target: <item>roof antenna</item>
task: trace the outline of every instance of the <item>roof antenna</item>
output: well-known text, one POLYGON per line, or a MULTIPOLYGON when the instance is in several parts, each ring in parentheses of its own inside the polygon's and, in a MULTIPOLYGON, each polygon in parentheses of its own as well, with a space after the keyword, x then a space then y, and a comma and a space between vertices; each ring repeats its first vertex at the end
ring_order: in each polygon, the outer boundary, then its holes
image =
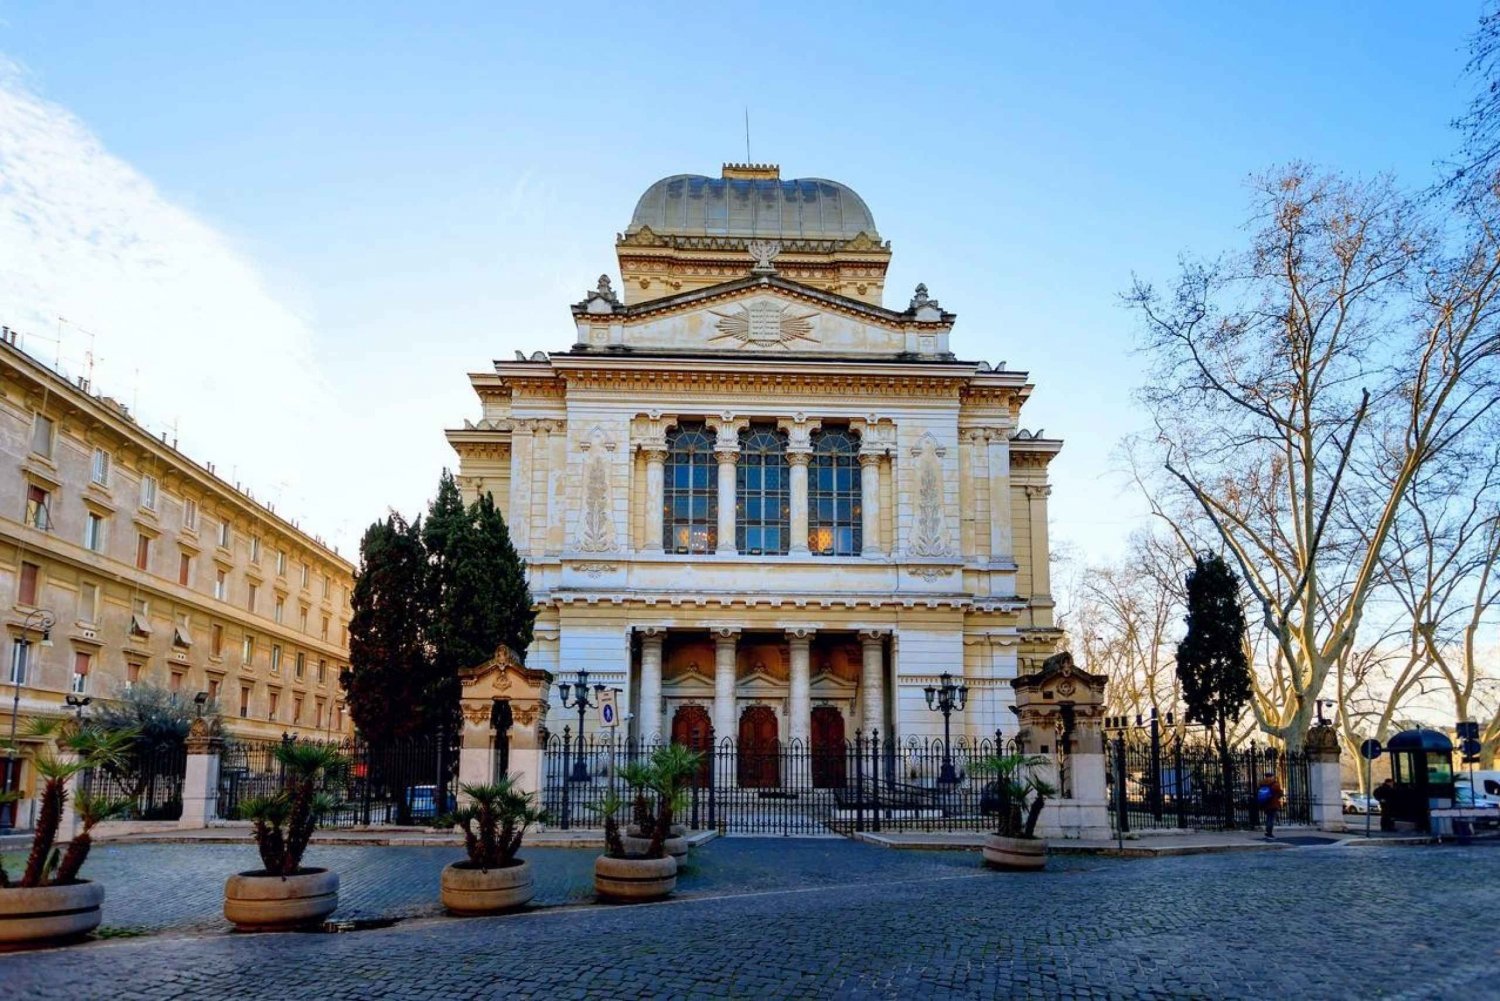
POLYGON ((753 163, 753 159, 751 155, 750 134, 750 128, 748 112, 748 106, 745 106, 745 125, 746 147, 746 164, 753 163))

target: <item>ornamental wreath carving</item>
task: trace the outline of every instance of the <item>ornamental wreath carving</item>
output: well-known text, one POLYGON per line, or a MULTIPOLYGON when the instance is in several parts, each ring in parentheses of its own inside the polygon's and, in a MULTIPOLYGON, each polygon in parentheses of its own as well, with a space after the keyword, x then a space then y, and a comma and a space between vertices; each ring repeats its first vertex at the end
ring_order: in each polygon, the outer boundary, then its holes
POLYGON ((614 552, 617 548, 615 525, 610 509, 610 469, 608 453, 615 447, 601 427, 595 426, 581 445, 584 454, 583 471, 583 508, 578 537, 578 549, 583 552, 614 552))
POLYGON ((793 342, 801 340, 817 342, 811 335, 815 313, 795 314, 789 304, 779 305, 773 301, 757 300, 733 313, 709 312, 717 318, 716 328, 720 333, 708 339, 713 341, 731 338, 743 344, 759 347, 787 347, 793 342))
POLYGON ((946 521, 943 506, 941 456, 946 452, 930 434, 924 434, 910 452, 916 461, 917 495, 916 514, 910 550, 911 555, 930 557, 949 556, 946 521))

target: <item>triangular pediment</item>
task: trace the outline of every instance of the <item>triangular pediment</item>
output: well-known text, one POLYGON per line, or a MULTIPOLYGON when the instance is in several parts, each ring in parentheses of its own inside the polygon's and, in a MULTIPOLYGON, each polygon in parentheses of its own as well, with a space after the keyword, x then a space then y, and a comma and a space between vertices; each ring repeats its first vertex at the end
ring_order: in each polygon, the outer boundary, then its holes
POLYGON ((898 312, 773 276, 738 280, 632 306, 617 306, 604 314, 587 309, 575 310, 582 346, 657 352, 682 352, 733 355, 825 355, 897 358, 946 356, 952 314, 898 312))

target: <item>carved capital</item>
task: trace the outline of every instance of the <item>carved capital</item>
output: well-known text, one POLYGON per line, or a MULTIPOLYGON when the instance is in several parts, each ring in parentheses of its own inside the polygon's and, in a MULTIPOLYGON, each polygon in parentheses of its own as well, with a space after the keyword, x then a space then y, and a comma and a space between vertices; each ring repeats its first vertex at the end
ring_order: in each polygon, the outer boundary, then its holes
POLYGON ((863 646, 881 645, 888 634, 884 631, 872 630, 862 630, 857 634, 863 646))
POLYGON ((722 644, 726 642, 735 642, 743 630, 739 627, 731 626, 721 626, 719 627, 714 627, 711 631, 717 643, 722 644))
POLYGON ((816 629, 798 626, 785 628, 784 632, 789 641, 794 644, 807 645, 816 634, 816 629))
POLYGON ((1023 488, 1028 498, 1033 500, 1040 499, 1044 499, 1050 496, 1052 489, 1050 485, 1027 485, 1023 488))
POLYGON ((808 466, 812 459, 812 452, 810 448, 794 450, 792 448, 788 448, 786 455, 789 465, 796 466, 808 466))
POLYGON ((866 469, 871 469, 877 466, 883 457, 883 452, 879 451, 871 451, 861 450, 858 454, 858 460, 861 466, 866 469))

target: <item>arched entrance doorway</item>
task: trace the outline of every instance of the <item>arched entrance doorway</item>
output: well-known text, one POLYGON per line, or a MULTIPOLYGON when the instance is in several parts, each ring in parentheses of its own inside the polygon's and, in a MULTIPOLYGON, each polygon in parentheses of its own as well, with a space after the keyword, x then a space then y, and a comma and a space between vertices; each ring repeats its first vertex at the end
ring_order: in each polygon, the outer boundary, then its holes
POLYGON ((769 706, 750 706, 745 709, 740 718, 737 760, 737 778, 739 786, 750 788, 776 788, 779 784, 779 760, 778 723, 775 713, 769 706))
POLYGON ((836 706, 814 706, 811 715, 811 755, 812 777, 814 788, 842 788, 846 779, 846 753, 844 720, 841 712, 836 706))
POLYGON ((671 729, 671 742, 702 753, 703 757, 693 783, 700 787, 708 785, 713 761, 713 728, 708 712, 701 706, 685 705, 678 708, 674 714, 671 729))

